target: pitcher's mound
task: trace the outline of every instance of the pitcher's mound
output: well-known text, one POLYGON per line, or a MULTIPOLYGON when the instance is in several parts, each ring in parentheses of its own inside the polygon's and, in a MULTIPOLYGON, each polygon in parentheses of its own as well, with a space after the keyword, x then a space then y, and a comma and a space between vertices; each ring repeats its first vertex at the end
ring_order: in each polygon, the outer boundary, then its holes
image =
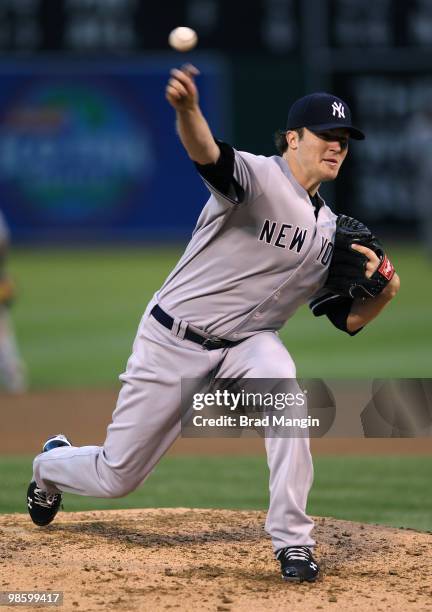
POLYGON ((286 610, 303 612, 321 610, 386 610, 399 611, 432 609, 432 541, 431 534, 317 517, 314 535, 317 541, 316 556, 322 567, 322 578, 315 583, 292 584, 283 582, 279 574, 279 565, 273 558, 270 541, 263 529, 264 512, 187 509, 180 508, 70 513, 60 513, 54 522, 46 528, 35 527, 25 514, 4 515, 0 517, 0 591, 64 591, 63 610, 102 611, 108 610, 141 611, 158 611, 172 608, 182 611, 266 611, 286 610))

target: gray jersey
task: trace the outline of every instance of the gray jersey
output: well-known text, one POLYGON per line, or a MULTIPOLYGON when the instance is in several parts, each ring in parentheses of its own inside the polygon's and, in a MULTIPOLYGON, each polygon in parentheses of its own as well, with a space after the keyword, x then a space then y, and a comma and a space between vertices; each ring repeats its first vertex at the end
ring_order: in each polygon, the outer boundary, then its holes
POLYGON ((323 201, 316 220, 314 207, 306 190, 296 181, 284 159, 278 156, 268 157, 235 151, 234 178, 244 190, 244 197, 238 203, 233 192, 232 198, 220 193, 207 183, 211 195, 200 216, 186 251, 156 296, 162 308, 174 316, 186 321, 212 334, 229 339, 241 339, 263 330, 279 330, 296 309, 319 293, 325 282, 331 257, 337 217, 323 201))

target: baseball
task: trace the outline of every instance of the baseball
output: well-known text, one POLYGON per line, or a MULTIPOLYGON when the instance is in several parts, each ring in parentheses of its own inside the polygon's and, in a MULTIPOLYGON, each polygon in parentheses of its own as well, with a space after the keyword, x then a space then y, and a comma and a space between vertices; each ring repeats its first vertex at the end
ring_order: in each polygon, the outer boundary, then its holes
POLYGON ((174 49, 181 52, 185 52, 191 50, 196 46, 198 39, 197 33, 192 29, 188 27, 178 27, 171 31, 168 39, 169 45, 174 49))

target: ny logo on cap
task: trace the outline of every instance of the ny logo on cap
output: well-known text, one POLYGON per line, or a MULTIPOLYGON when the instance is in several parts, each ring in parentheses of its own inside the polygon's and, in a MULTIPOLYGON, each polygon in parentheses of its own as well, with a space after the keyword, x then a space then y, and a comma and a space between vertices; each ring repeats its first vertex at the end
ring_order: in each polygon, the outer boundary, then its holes
POLYGON ((342 103, 342 102, 337 103, 339 102, 334 101, 332 105, 333 115, 334 116, 338 115, 338 118, 345 118, 345 114, 344 107, 342 103))

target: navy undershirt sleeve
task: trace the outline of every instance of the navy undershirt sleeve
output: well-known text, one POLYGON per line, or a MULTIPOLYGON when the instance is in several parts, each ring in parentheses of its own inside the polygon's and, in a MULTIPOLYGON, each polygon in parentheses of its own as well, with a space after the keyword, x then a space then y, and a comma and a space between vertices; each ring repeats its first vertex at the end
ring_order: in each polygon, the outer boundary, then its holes
POLYGON ((234 178, 234 162, 235 156, 233 148, 228 144, 215 139, 216 144, 220 147, 220 155, 217 163, 201 164, 194 162, 195 166, 202 177, 213 187, 222 194, 229 196, 234 192, 236 198, 239 202, 244 195, 244 191, 234 178))
POLYGON ((351 336, 354 336, 364 328, 360 328, 354 332, 350 332, 347 328, 347 319, 352 307, 353 299, 348 297, 341 297, 340 301, 337 301, 330 306, 328 312, 326 312, 326 315, 333 325, 339 329, 347 333, 351 336))
POLYGON ((352 307, 353 299, 349 297, 339 296, 328 294, 328 297, 324 296, 311 303, 310 307, 315 316, 320 316, 325 314, 335 327, 353 336, 360 332, 364 328, 360 328, 354 332, 350 332, 347 328, 347 319, 352 307))

